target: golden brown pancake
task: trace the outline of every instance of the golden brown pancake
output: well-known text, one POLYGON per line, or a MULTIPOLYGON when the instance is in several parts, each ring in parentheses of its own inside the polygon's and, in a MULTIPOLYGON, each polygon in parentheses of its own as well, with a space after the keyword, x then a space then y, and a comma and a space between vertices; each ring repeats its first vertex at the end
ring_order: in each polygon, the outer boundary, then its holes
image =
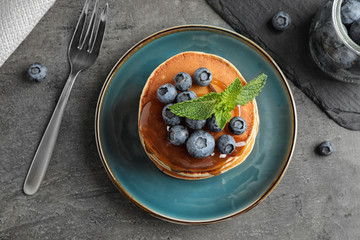
MULTIPOLYGON (((257 106, 254 100, 243 106, 237 106, 232 112, 232 116, 241 116, 247 123, 247 130, 241 135, 233 135, 226 126, 223 131, 216 133, 209 131, 214 137, 215 141, 223 134, 228 134, 233 136, 236 142, 236 148, 233 153, 226 155, 219 152, 216 147, 213 154, 204 158, 193 158, 187 151, 185 145, 177 146, 172 145, 167 139, 167 127, 163 121, 161 112, 165 104, 161 103, 157 98, 156 92, 159 87, 166 83, 174 84, 174 78, 177 73, 182 72, 186 72, 192 76, 197 68, 204 67, 209 69, 213 76, 212 84, 216 91, 221 92, 238 77, 244 86, 246 82, 239 71, 228 61, 218 56, 199 52, 183 52, 172 57, 161 64, 152 72, 145 85, 140 99, 139 116, 139 133, 141 142, 147 154, 160 170, 169 175, 177 178, 193 180, 207 178, 220 174, 237 166, 247 158, 253 148, 258 129, 259 121, 257 106)), ((193 81, 193 86, 189 89, 196 93, 198 98, 212 91, 209 87, 197 86, 193 81)))

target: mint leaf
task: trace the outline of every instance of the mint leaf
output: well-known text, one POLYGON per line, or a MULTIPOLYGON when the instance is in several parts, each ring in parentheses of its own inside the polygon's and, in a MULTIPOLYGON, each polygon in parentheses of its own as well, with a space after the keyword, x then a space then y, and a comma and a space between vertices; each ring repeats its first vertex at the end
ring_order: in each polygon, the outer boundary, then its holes
POLYGON ((267 75, 263 74, 260 75, 252 80, 242 87, 241 94, 240 94, 235 102, 235 105, 244 105, 246 104, 255 98, 260 92, 266 83, 267 75))
POLYGON ((239 78, 237 78, 221 93, 220 97, 220 101, 226 104, 231 110, 235 108, 235 103, 239 95, 241 94, 242 88, 241 82, 239 78))
POLYGON ((214 112, 219 96, 219 94, 217 93, 213 93, 213 92, 198 98, 192 100, 179 103, 172 105, 169 107, 171 111, 172 112, 177 115, 183 117, 200 120, 206 119, 211 117, 211 116, 214 112))
POLYGON ((216 121, 219 127, 219 128, 224 129, 224 128, 227 123, 231 118, 232 114, 231 116, 231 110, 229 111, 216 111, 215 114, 216 121))

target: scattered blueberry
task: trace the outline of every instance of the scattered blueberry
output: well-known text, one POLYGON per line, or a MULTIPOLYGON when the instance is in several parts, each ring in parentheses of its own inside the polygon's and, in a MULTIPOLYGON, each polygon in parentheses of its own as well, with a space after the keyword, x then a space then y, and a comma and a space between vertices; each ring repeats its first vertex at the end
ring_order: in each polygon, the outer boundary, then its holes
POLYGON ((351 26, 349 30, 349 36, 353 41, 359 45, 360 45, 360 19, 356 21, 351 25, 351 26))
POLYGON ((174 126, 180 124, 181 120, 181 118, 173 113, 171 111, 169 107, 169 106, 173 104, 167 104, 162 110, 162 117, 166 125, 174 126))
POLYGON ((213 113, 212 117, 207 119, 206 121, 208 129, 213 132, 220 132, 222 130, 218 125, 216 121, 215 115, 213 113))
POLYGON ((192 84, 192 80, 191 76, 187 73, 183 72, 180 72, 174 77, 175 83, 176 88, 181 91, 187 91, 191 88, 192 84))
POLYGON ((212 75, 210 71, 208 69, 201 67, 202 68, 198 68, 194 73, 193 78, 196 83, 201 86, 207 86, 211 83, 212 79, 212 75))
POLYGON ((229 125, 229 128, 230 132, 236 135, 240 135, 244 133, 245 132, 247 128, 247 124, 245 120, 243 118, 239 117, 233 117, 230 121, 228 127, 229 125))
POLYGON ((187 126, 191 129, 196 130, 198 130, 204 127, 206 123, 206 120, 194 120, 196 119, 185 118, 185 122, 187 126))
POLYGON ((171 84, 167 83, 159 87, 157 91, 157 96, 160 102, 164 103, 166 103, 164 104, 173 102, 177 95, 177 91, 175 87, 171 84))
POLYGON ((188 132, 187 128, 181 125, 176 125, 172 127, 171 127, 168 133, 168 139, 172 145, 179 145, 184 144, 189 136, 189 132, 188 132))
POLYGON ((215 141, 213 137, 210 133, 207 132, 202 130, 199 130, 192 133, 186 143, 186 146, 187 150, 192 157, 199 158, 207 157, 213 153, 215 145, 215 141))
POLYGON ((176 102, 182 102, 194 99, 198 98, 197 97, 196 93, 192 91, 186 91, 179 93, 176 98, 176 102))
POLYGON ((217 141, 217 146, 219 151, 223 154, 231 154, 235 149, 235 145, 236 143, 233 137, 229 135, 225 134, 227 135, 222 135, 217 141))
POLYGON ((272 20, 272 24, 275 29, 281 31, 286 29, 290 26, 291 22, 291 19, 288 13, 284 12, 281 11, 273 16, 272 20))
POLYGON ((334 149, 331 143, 327 141, 322 142, 318 147, 318 150, 319 154, 326 156, 328 156, 332 154, 334 150, 334 149))
POLYGON ((351 24, 359 19, 360 19, 360 2, 356 0, 344 0, 341 7, 341 19, 344 25, 345 24, 351 24))
POLYGON ((31 64, 28 70, 28 78, 31 80, 39 82, 43 81, 46 77, 48 69, 42 64, 38 63, 34 63, 32 64, 31 64))

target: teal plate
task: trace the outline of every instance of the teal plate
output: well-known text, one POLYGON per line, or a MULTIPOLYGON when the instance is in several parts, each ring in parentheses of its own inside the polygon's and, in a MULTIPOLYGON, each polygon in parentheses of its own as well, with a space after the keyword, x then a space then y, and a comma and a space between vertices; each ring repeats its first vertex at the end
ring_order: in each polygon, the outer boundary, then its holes
POLYGON ((111 71, 104 84, 99 97, 95 119, 95 128, 97 145, 100 157, 109 176, 118 189, 138 206, 155 216, 168 221, 187 224, 202 224, 220 221, 248 211, 261 202, 276 186, 288 167, 295 145, 297 127, 295 105, 290 89, 283 73, 269 55, 257 45, 248 39, 234 32, 221 28, 199 25, 191 25, 171 28, 154 34, 141 41, 124 54, 111 71), (162 62, 183 51, 199 51, 218 55, 228 60, 238 68, 246 80, 250 80, 262 73, 268 74, 268 80, 263 90, 256 99, 259 108, 260 126, 254 149, 247 159, 237 167, 223 174, 204 180, 184 180, 173 178, 161 172, 147 156, 140 142, 137 128, 139 99, 143 87, 151 72, 162 62))

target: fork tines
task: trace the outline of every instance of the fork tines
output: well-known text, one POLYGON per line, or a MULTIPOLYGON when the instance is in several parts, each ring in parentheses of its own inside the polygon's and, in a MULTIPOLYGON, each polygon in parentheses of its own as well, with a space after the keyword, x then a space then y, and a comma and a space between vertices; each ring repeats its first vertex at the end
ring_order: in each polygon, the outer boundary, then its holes
POLYGON ((86 0, 82 11, 77 24, 71 41, 69 50, 75 48, 79 50, 85 50, 90 53, 98 54, 100 49, 101 44, 103 39, 108 8, 108 3, 106 3, 104 8, 100 15, 98 23, 94 22, 98 15, 97 13, 99 4, 99 0, 96 0, 90 19, 90 20, 86 20, 89 18, 89 10, 90 0, 86 0), (85 27, 87 21, 88 21, 87 28, 85 27))

